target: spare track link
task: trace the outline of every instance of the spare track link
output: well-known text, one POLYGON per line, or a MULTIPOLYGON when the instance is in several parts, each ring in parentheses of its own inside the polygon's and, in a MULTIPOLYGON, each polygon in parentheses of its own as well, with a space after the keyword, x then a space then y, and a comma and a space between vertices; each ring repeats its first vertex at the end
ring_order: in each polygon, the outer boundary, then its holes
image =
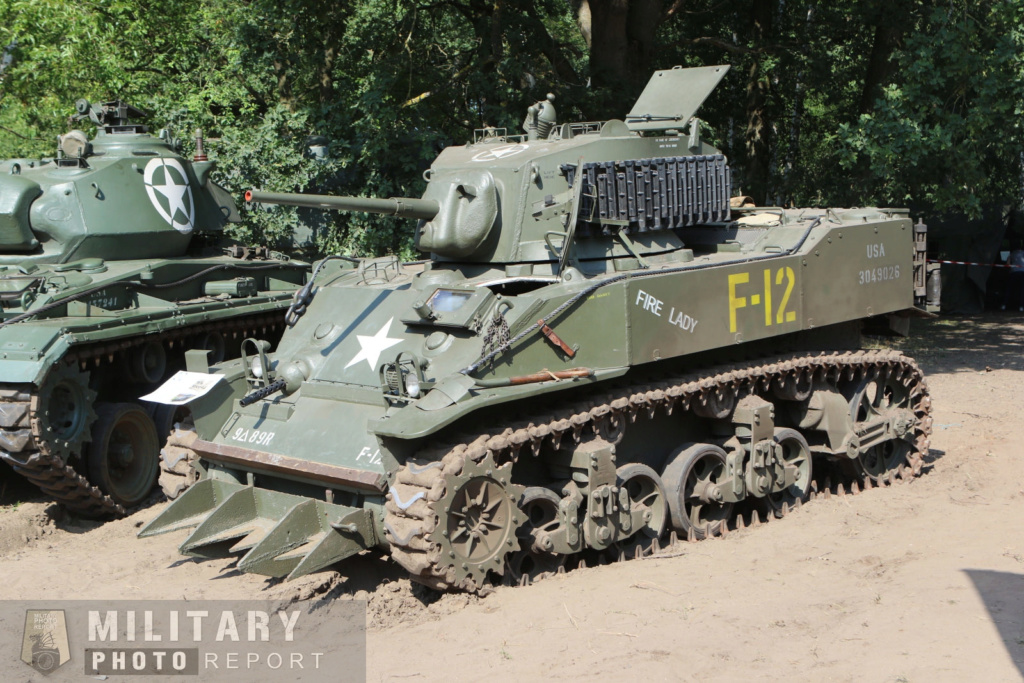
MULTIPOLYGON (((588 429, 596 433, 604 421, 624 417, 631 423, 640 415, 652 418, 659 409, 669 414, 708 402, 715 392, 732 391, 737 394, 769 391, 773 378, 785 377, 797 380, 808 377, 855 379, 875 370, 888 369, 910 389, 910 402, 916 418, 913 451, 907 455, 908 470, 901 465, 899 474, 919 476, 924 463, 923 455, 928 453, 932 423, 930 395, 922 373, 915 361, 894 350, 867 350, 819 355, 786 355, 755 366, 745 365, 711 367, 705 375, 685 375, 654 382, 640 383, 596 394, 531 420, 518 421, 503 430, 425 448, 400 468, 385 504, 385 529, 392 557, 410 573, 412 579, 438 589, 454 587, 475 592, 484 587, 472 585, 453 586, 446 570, 440 564, 440 548, 428 538, 440 521, 432 505, 444 496, 445 477, 460 473, 466 457, 478 461, 490 453, 498 465, 515 460, 524 448, 537 454, 547 438, 556 449, 566 436, 578 443, 588 429)), ((895 481, 895 472, 888 481, 895 481)))
MULTIPOLYGON (((32 426, 37 423, 35 413, 35 386, 4 386, 0 383, 0 417, 11 415, 0 428, 9 446, 19 446, 20 450, 12 452, 0 448, 0 458, 16 471, 73 512, 90 517, 121 517, 127 515, 127 510, 104 493, 58 456, 43 452, 36 446, 32 426)), ((204 323, 171 330, 155 335, 146 335, 73 349, 67 356, 66 362, 89 363, 113 362, 114 355, 133 346, 158 339, 169 344, 199 333, 215 331, 233 335, 254 333, 260 329, 265 333, 267 329, 284 325, 280 313, 263 313, 240 319, 226 320, 220 323, 204 323)))

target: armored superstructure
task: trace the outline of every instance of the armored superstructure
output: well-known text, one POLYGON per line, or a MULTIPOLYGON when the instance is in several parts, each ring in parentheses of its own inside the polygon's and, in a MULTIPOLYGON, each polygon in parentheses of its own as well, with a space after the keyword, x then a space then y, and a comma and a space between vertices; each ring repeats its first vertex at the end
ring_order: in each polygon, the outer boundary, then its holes
POLYGON ((366 549, 379 549, 427 586, 475 591, 502 580, 522 581, 573 563, 648 553, 670 532, 696 538, 722 533, 741 504, 778 516, 808 498, 817 461, 865 482, 881 483, 920 472, 931 426, 928 391, 916 363, 897 352, 860 350, 865 319, 906 334, 909 318, 924 314, 924 229, 900 209, 787 209, 750 207, 732 199, 731 173, 725 156, 701 139, 694 113, 729 67, 659 70, 624 120, 558 125, 552 96, 530 108, 522 136, 484 129, 471 144, 445 149, 428 170, 428 188, 421 199, 376 199, 248 193, 250 201, 385 213, 418 219, 416 240, 429 261, 404 265, 396 259, 325 259, 298 295, 279 347, 247 339, 241 360, 210 368, 199 355, 189 356, 193 371, 220 373, 224 390, 193 402, 200 481, 141 531, 143 536, 189 529, 180 551, 197 557, 239 553, 238 570, 275 576, 301 577, 366 549))

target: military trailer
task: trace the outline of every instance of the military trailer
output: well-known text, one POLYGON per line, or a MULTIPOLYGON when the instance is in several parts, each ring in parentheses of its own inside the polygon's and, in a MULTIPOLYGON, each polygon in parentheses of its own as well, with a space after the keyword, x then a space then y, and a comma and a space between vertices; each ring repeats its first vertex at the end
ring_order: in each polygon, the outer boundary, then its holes
POLYGON ((142 529, 141 536, 189 529, 179 549, 192 557, 239 554, 238 570, 293 579, 366 550, 388 555, 417 581, 436 588, 481 591, 498 581, 525 581, 575 564, 648 554, 669 534, 700 538, 723 533, 741 505, 778 516, 808 499, 816 466, 827 466, 868 486, 920 473, 931 427, 928 389, 915 361, 895 351, 861 350, 866 319, 903 334, 924 303, 924 225, 914 226, 903 209, 787 209, 744 206, 733 198, 731 172, 724 155, 703 140, 693 115, 729 67, 658 70, 624 120, 558 124, 552 96, 529 108, 522 136, 493 129, 479 131, 472 143, 443 150, 427 171, 428 186, 421 199, 376 199, 248 193, 250 201, 383 213, 417 219, 416 241, 429 260, 415 265, 392 259, 324 259, 298 296, 280 345, 246 339, 241 360, 210 367, 200 353, 188 356, 191 371, 219 373, 218 388, 191 404, 199 428, 193 450, 201 480, 142 529))
MULTIPOLYGON (((206 158, 200 134, 194 159, 183 158, 169 132, 151 136, 145 126, 130 122, 143 113, 119 101, 95 105, 79 99, 76 117, 98 125, 94 139, 77 129, 60 137, 58 157, 46 160, 13 159, 0 162, 0 459, 73 511, 92 516, 118 515, 147 498, 158 479, 160 446, 184 414, 171 406, 144 406, 137 400, 183 366, 186 349, 203 348, 217 361, 236 356, 243 338, 255 334, 276 339, 284 325, 282 314, 309 273, 309 265, 257 249, 218 246, 223 225, 238 220, 238 209, 227 192, 210 179, 216 163, 206 158)), ((184 464, 168 463, 172 495, 184 485, 188 471, 184 464)))

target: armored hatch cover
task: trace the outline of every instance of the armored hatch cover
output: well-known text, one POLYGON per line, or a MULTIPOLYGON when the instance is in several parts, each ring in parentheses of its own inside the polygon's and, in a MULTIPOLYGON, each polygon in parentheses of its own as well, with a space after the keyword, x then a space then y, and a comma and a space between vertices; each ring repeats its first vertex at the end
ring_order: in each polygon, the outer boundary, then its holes
POLYGON ((654 131, 681 127, 687 123, 729 70, 729 64, 685 69, 678 67, 672 69, 656 71, 626 117, 626 124, 632 131, 654 131))

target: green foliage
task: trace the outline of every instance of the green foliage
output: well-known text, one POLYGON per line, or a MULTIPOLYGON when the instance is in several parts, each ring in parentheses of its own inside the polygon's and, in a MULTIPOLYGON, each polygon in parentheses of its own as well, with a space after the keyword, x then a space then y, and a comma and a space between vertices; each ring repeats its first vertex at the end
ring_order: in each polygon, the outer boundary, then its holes
MULTIPOLYGON (((238 0, 0 0, 0 48, 17 40, 12 62, 0 76, 0 158, 50 156, 77 98, 124 99, 148 111, 153 127, 171 127, 189 151, 194 129, 203 129, 209 153, 220 162, 214 177, 237 197, 247 188, 369 196, 418 196, 424 189, 423 172, 442 148, 470 140, 474 128, 496 125, 517 133, 527 105, 553 92, 561 120, 585 120, 605 111, 623 115, 631 102, 621 93, 587 85, 589 49, 575 21, 581 0, 416 1, 238 0), (329 139, 329 159, 313 159, 307 147, 310 135, 329 139)), ((789 204, 911 204, 924 209, 956 209, 977 213, 983 204, 1019 198, 1024 92, 1024 5, 1017 0, 913 0, 903 3, 863 0, 784 2, 780 0, 693 0, 679 5, 665 0, 653 44, 646 45, 653 68, 732 62, 734 70, 702 110, 703 134, 729 154, 741 189, 763 181, 763 200, 789 204), (870 61, 880 27, 896 27, 885 60, 870 61), (748 142, 756 125, 766 144, 761 148, 748 142)), ((285 246, 305 243, 312 251, 414 256, 411 221, 359 214, 278 208, 243 210, 245 222, 233 229, 236 239, 285 246)))
POLYGON ((893 204, 924 203, 940 210, 961 210, 977 217, 986 201, 1016 197, 1019 191, 1019 156, 1024 150, 1024 4, 1008 0, 998 0, 958 6, 937 7, 931 10, 917 31, 909 36, 899 58, 901 82, 888 87, 872 112, 841 128, 843 168, 867 167, 862 190, 893 204))

